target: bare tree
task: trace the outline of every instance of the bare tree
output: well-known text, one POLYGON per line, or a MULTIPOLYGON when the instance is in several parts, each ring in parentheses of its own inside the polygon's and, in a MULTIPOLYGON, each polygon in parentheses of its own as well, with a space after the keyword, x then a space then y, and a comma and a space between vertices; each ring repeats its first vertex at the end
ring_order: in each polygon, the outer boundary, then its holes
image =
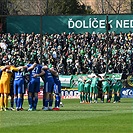
POLYGON ((133 0, 131 0, 131 13, 133 13, 133 0))
MULTIPOLYGON (((45 15, 49 14, 51 15, 61 14, 63 13, 59 13, 63 10, 63 7, 65 11, 66 6, 63 6, 63 4, 66 5, 62 2, 66 0, 0 0, 0 4, 1 8, 0 12, 4 11, 4 14, 17 15, 41 15, 39 14, 45 15)), ((131 13, 133 8, 132 7, 133 0, 77 0, 81 5, 83 4, 88 5, 85 7, 92 7, 89 9, 94 9, 93 10, 93 12, 90 10, 88 14, 90 13, 90 12, 94 14, 94 13, 101 14, 118 14, 127 13, 131 13)), ((71 3, 73 2, 72 0, 71 3)), ((86 8, 85 10, 87 10, 86 8)), ((87 14, 86 12, 85 14, 87 14)))
POLYGON ((131 0, 94 0, 93 5, 92 5, 96 13, 101 14, 118 14, 127 13, 131 13, 131 0))
POLYGON ((8 0, 8 4, 7 5, 9 13, 9 14, 14 15, 35 15, 46 14, 46 0, 8 0))

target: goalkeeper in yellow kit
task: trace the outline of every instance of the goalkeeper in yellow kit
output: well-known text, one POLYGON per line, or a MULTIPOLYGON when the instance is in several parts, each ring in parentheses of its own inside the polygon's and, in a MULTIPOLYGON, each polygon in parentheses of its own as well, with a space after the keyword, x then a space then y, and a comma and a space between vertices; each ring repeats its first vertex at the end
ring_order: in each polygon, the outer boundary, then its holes
POLYGON ((4 111, 2 110, 6 111, 8 107, 8 96, 10 92, 10 82, 12 74, 12 71, 17 71, 23 67, 17 67, 17 68, 13 66, 9 65, 6 66, 0 66, 1 71, 2 70, 1 74, 0 83, 0 111, 4 111))

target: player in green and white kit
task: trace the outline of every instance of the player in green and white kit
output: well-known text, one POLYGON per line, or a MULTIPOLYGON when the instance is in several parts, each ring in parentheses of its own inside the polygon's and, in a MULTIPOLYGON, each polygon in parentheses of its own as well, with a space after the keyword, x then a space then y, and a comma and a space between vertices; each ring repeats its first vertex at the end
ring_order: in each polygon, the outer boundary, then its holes
POLYGON ((113 89, 115 85, 116 81, 114 78, 110 78, 110 87, 109 98, 108 102, 111 102, 112 95, 113 89))
POLYGON ((79 81, 78 79, 78 90, 80 93, 80 103, 83 103, 84 101, 84 83, 81 78, 79 81))
POLYGON ((84 92, 85 100, 84 98, 85 103, 89 103, 90 101, 90 91, 91 79, 89 78, 86 80, 85 78, 84 82, 85 80, 84 85, 84 92))
POLYGON ((107 103, 109 99, 110 85, 110 79, 105 77, 102 82, 102 91, 103 93, 102 98, 102 102, 104 102, 105 93, 107 92, 107 103))
POLYGON ((120 92, 122 88, 122 82, 119 80, 118 79, 115 86, 116 86, 114 89, 114 103, 119 102, 120 102, 120 92))
POLYGON ((97 103, 98 91, 98 81, 100 80, 100 76, 95 74, 96 75, 92 77, 92 81, 90 87, 90 103, 92 103, 92 97, 94 94, 94 103, 97 103))
MULTIPOLYGON (((116 86, 117 80, 113 77, 112 76, 111 81, 110 90, 113 91, 117 89, 117 84, 116 86)), ((114 101, 116 101, 117 97, 117 93, 114 92, 114 101)))

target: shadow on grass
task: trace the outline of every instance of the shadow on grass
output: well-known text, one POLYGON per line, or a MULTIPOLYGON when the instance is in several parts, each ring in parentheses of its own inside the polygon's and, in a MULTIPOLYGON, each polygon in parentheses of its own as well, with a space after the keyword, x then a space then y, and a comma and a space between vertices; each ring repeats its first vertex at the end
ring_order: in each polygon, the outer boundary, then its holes
MULTIPOLYGON (((27 111, 29 110, 27 108, 22 110, 23 111, 19 110, 20 111, 12 110, 7 110, 6 112, 41 112, 39 111, 46 112, 54 112, 67 111, 78 111, 76 112, 81 111, 95 111, 95 112, 99 111, 97 112, 101 111, 102 112, 103 111, 108 112, 106 111, 111 111, 113 110, 105 109, 92 109, 88 108, 84 109, 77 108, 75 109, 71 109, 69 108, 65 109, 61 107, 59 111, 51 110, 46 111, 40 108, 36 110, 31 111, 27 111)), ((0 112, 4 112, 6 111, 2 111, 0 112)))
POLYGON ((69 111, 78 111, 76 112, 81 111, 93 111, 98 112, 96 111, 100 112, 99 111, 103 112, 103 111, 107 112, 108 111, 113 111, 111 110, 104 110, 98 109, 100 110, 96 109, 96 110, 91 109, 93 110, 89 109, 61 109, 58 111, 51 110, 45 111, 41 109, 37 109, 36 111, 30 111, 26 110, 20 111, 15 111, 18 112, 24 112, 22 111, 27 112, 40 112, 38 111, 47 112, 56 112, 69 111))
POLYGON ((113 111, 111 110, 95 110, 85 109, 79 110, 81 109, 62 109, 59 111, 96 111, 94 112, 99 111, 97 112, 102 111, 100 112, 105 111, 105 112, 108 111, 113 111))

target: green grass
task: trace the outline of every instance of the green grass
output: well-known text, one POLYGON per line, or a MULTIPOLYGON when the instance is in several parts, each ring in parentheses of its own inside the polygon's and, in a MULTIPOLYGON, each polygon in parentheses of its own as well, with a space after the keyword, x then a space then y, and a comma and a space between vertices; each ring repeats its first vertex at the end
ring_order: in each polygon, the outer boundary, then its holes
POLYGON ((122 98, 121 103, 108 103, 86 104, 80 104, 78 99, 72 99, 68 100, 63 100, 64 107, 61 107, 61 111, 42 111, 41 109, 42 105, 42 101, 39 101, 38 109, 37 111, 27 112, 28 106, 26 99, 25 102, 24 106, 25 110, 16 112, 17 111, 12 111, 0 112, 0 133, 132 133, 133 131, 133 99, 123 99, 122 98))

